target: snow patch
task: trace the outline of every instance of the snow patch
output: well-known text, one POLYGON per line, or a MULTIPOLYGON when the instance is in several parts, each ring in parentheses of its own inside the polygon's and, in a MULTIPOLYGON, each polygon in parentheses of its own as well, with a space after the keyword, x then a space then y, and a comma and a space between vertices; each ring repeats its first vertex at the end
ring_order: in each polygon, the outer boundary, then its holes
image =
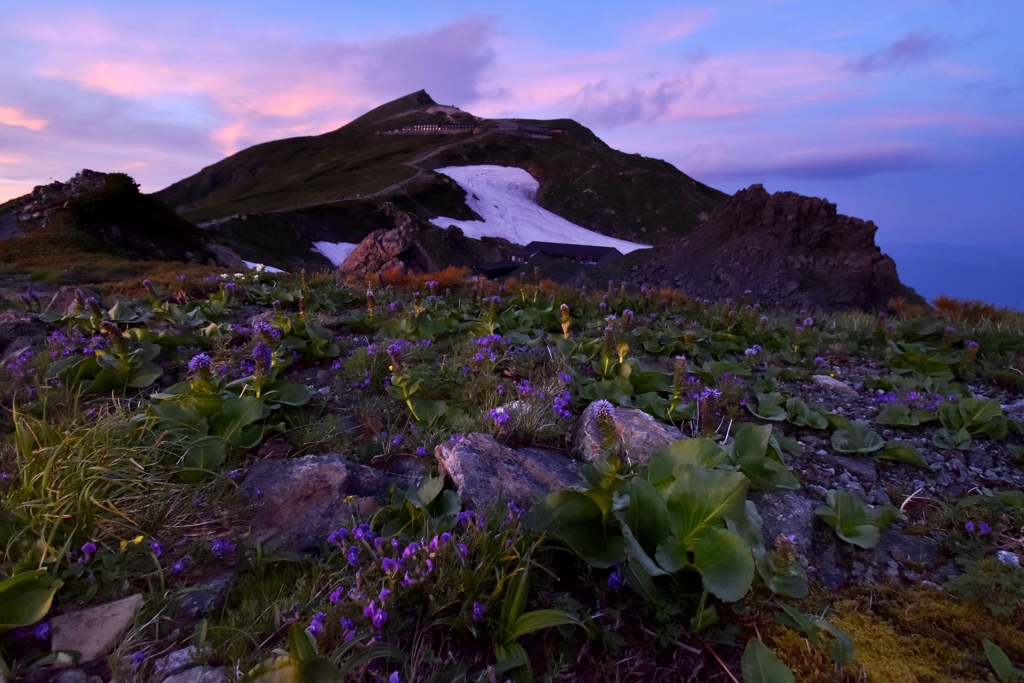
POLYGON ((257 269, 257 266, 261 266, 263 270, 269 273, 285 273, 286 271, 270 266, 265 265, 254 262, 244 261, 243 259, 243 263, 250 269, 257 269))
POLYGON ((324 256, 335 266, 340 266, 345 259, 358 245, 354 243, 336 243, 320 241, 313 243, 313 251, 320 253, 324 256))
POLYGON ((609 237, 577 225, 537 205, 535 197, 540 184, 525 169, 492 165, 443 167, 434 170, 455 180, 467 193, 466 204, 485 220, 471 221, 440 217, 430 220, 435 226, 446 228, 455 224, 469 237, 477 239, 487 236, 504 238, 516 244, 525 245, 533 241, 614 247, 624 254, 651 246, 609 237))

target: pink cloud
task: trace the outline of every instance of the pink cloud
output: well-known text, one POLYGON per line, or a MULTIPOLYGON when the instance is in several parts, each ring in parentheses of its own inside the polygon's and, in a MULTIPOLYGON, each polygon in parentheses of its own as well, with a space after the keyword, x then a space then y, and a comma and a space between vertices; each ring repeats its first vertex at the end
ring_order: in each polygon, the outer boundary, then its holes
POLYGON ((26 128, 33 131, 38 131, 42 129, 47 125, 47 121, 42 118, 28 114, 19 109, 12 107, 0 105, 0 125, 15 126, 26 128))
POLYGON ((686 9, 676 8, 671 10, 662 12, 650 19, 637 22, 629 28, 629 34, 636 41, 663 43, 672 42, 691 35, 710 23, 714 17, 714 12, 710 9, 686 9))

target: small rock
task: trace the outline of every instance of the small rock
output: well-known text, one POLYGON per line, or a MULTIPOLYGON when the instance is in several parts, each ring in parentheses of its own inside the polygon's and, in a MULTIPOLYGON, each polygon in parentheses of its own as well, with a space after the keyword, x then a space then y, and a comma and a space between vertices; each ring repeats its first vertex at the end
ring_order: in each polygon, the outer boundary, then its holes
POLYGON ((1005 565, 1015 567, 1020 567, 1021 565, 1019 556, 1010 551, 1003 550, 999 550, 996 554, 998 560, 1005 565))
POLYGON ((883 533, 878 544, 874 550, 874 556, 876 563, 881 564, 891 557, 893 562, 914 567, 922 567, 927 570, 932 570, 937 566, 941 555, 941 549, 938 542, 930 538, 923 536, 910 535, 891 530, 883 533))
POLYGON ((847 384, 828 375, 814 375, 811 379, 817 385, 848 396, 858 396, 857 391, 847 384))
POLYGON ((877 466, 874 460, 870 458, 861 458, 837 456, 831 456, 826 459, 830 463, 854 476, 862 482, 868 483, 872 483, 876 482, 878 477, 877 466))
POLYGON ((793 491, 765 492, 755 491, 749 493, 749 499, 754 502, 762 519, 765 544, 768 548, 774 548, 775 540, 779 535, 792 534, 795 538, 796 545, 799 552, 806 557, 811 557, 813 544, 813 534, 818 517, 815 514, 816 503, 793 491))
POLYGON ((203 581, 181 594, 177 601, 179 613, 188 620, 199 620, 206 616, 223 605, 234 576, 234 572, 226 572, 203 581))
MULTIPOLYGON (((259 460, 250 470, 241 487, 242 494, 250 499, 255 512, 252 521, 254 539, 271 547, 299 551, 314 547, 345 520, 353 516, 363 518, 380 508, 394 479, 375 469, 350 462, 337 453, 280 460, 259 460)), ((412 482, 398 482, 403 486, 412 482)))
MULTIPOLYGON (((678 428, 661 423, 650 415, 640 410, 632 408, 617 407, 614 416, 616 428, 620 436, 627 457, 637 464, 647 464, 653 453, 666 448, 673 443, 684 438, 683 434, 678 428)), ((580 418, 574 444, 574 455, 586 462, 591 462, 598 458, 602 451, 603 438, 596 419, 596 402, 592 402, 584 411, 580 418)))
POLYGON ((163 679, 163 683, 226 683, 227 679, 223 669, 218 667, 193 667, 176 674, 163 679))
POLYGON ((456 442, 438 445, 434 452, 441 470, 447 472, 455 483, 464 502, 477 507, 485 507, 493 504, 503 497, 523 506, 547 494, 566 487, 583 483, 578 463, 557 452, 536 448, 513 449, 499 443, 489 434, 473 433, 456 442))
POLYGON ((133 621, 136 612, 143 602, 143 596, 139 593, 117 601, 54 617, 51 621, 53 632, 51 647, 52 651, 77 651, 80 655, 79 662, 89 662, 110 652, 116 645, 121 635, 133 621))
POLYGON ((179 672, 187 668, 195 665, 198 655, 198 651, 193 645, 183 649, 174 651, 159 659, 155 662, 153 672, 155 678, 160 679, 179 672))

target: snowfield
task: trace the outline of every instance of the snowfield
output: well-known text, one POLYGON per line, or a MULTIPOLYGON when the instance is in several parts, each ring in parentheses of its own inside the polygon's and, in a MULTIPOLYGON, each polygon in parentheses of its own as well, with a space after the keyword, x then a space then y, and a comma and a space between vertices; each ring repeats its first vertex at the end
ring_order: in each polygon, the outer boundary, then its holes
POLYGON ((256 268, 261 265, 266 272, 271 273, 285 273, 285 271, 274 267, 243 260, 243 263, 251 270, 256 268))
POLYGON ((515 244, 524 245, 536 241, 614 247, 624 254, 650 246, 609 237, 577 225, 537 205, 536 196, 539 184, 528 172, 520 168, 489 165, 443 167, 434 170, 455 180, 467 193, 466 204, 485 220, 469 221, 443 217, 432 219, 431 223, 440 227, 458 226, 469 237, 478 239, 486 236, 504 238, 515 244))
POLYGON ((323 255, 335 266, 339 266, 345 259, 358 245, 354 243, 335 243, 319 241, 313 243, 312 250, 323 255))

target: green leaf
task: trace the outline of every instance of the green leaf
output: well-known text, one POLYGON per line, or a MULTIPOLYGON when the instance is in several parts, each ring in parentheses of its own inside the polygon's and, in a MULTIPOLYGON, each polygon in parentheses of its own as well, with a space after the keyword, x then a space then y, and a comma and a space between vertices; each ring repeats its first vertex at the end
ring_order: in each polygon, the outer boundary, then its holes
POLYGON ((667 536, 656 548, 655 559, 657 563, 665 572, 674 573, 690 563, 685 544, 674 536, 667 536))
POLYGON ((854 421, 849 428, 838 429, 832 434, 831 441, 832 447, 839 452, 848 453, 871 453, 883 448, 885 442, 877 433, 870 429, 869 423, 865 421, 854 421))
POLYGON ((1024 679, 1024 673, 1014 667, 1009 658, 1003 650, 986 638, 983 642, 983 647, 987 658, 993 670, 1000 681, 1007 682, 1024 679))
POLYGON ((317 654, 315 639, 299 624, 297 623, 291 626, 288 633, 289 653, 292 658, 300 662, 309 662, 316 658, 317 654))
POLYGON ((826 504, 818 507, 814 512, 833 528, 842 540, 866 549, 872 548, 878 543, 880 536, 879 530, 886 527, 895 519, 906 520, 905 516, 897 509, 890 505, 885 505, 874 508, 867 506, 854 494, 844 491, 831 490, 826 494, 826 504))
POLYGON ((420 504, 424 507, 429 506, 437 497, 443 489, 444 483, 444 477, 429 477, 417 488, 417 493, 420 504))
POLYGON ((814 622, 818 627, 830 633, 834 638, 831 650, 831 655, 836 665, 840 668, 844 668, 848 662, 852 659, 855 653, 855 645, 853 640, 846 632, 823 619, 819 619, 814 622))
POLYGON ((239 679, 237 683, 301 683, 301 667, 299 662, 288 656, 281 656, 264 662, 255 667, 239 679))
POLYGON ((597 502, 582 492, 570 490, 562 490, 549 495, 531 508, 523 518, 523 525, 535 531, 545 532, 561 541, 580 556, 594 566, 604 567, 612 565, 624 557, 622 541, 610 536, 606 527, 606 515, 597 502))
POLYGON ((39 569, 12 575, 0 583, 0 634, 19 627, 30 626, 45 617, 50 608, 54 595, 63 584, 60 580, 49 576, 46 569, 39 569))
POLYGON ((725 451, 714 441, 704 438, 692 438, 679 440, 673 443, 666 449, 653 453, 648 464, 647 475, 648 481, 656 487, 673 475, 674 470, 681 465, 694 465, 704 468, 713 467, 725 458, 725 451))
POLYGON ((906 404, 900 403, 889 403, 884 405, 875 420, 881 424, 893 426, 917 426, 921 423, 914 411, 913 413, 906 404))
POLYGON ((780 393, 772 393, 766 394, 758 394, 752 399, 747 401, 747 410, 757 417, 771 421, 783 421, 787 419, 787 413, 783 405, 785 401, 785 397, 780 393))
POLYGON ((309 402, 314 393, 307 386, 287 380, 275 380, 264 385, 262 389, 262 395, 267 397, 275 403, 290 406, 302 406, 309 402))
POLYGON ((788 421, 799 426, 804 426, 816 429, 827 429, 829 425, 828 421, 822 413, 812 408, 800 398, 793 397, 786 400, 786 409, 788 421))
POLYGON ((743 424, 737 430, 729 450, 734 461, 744 457, 761 457, 765 456, 772 433, 772 425, 761 425, 743 424))
POLYGON ((996 400, 981 398, 964 398, 957 405, 958 411, 962 417, 965 425, 971 427, 978 427, 1003 414, 1000 404, 996 400))
POLYGON ((668 490, 667 501, 671 532, 690 547, 713 527, 722 526, 726 516, 740 517, 745 514, 746 494, 750 481, 741 473, 707 469, 693 465, 681 465, 675 469, 675 481, 668 490))
POLYGON ((829 413, 824 415, 832 429, 849 429, 852 427, 852 423, 845 417, 836 413, 829 413))
POLYGON ((219 439, 211 437, 204 437, 194 442, 188 447, 183 456, 183 465, 187 469, 179 473, 179 477, 187 483, 194 483, 200 480, 219 467, 226 458, 226 454, 223 442, 219 439))
POLYGON ((773 621, 790 627, 803 632, 806 638, 814 644, 818 644, 820 640, 818 633, 818 628, 814 623, 801 612, 793 607, 784 603, 779 603, 785 614, 777 614, 773 616, 773 621))
POLYGON ((932 439, 933 444, 940 449, 949 450, 969 450, 972 437, 966 428, 961 428, 955 431, 951 431, 945 427, 940 427, 934 433, 932 439))
POLYGON ((555 609, 543 609, 534 611, 521 615, 515 623, 510 635, 511 640, 515 640, 523 635, 547 628, 561 626, 585 626, 576 617, 564 611, 555 609))
POLYGON ((427 425, 432 425, 442 419, 446 414, 448 407, 446 402, 442 400, 431 400, 416 396, 409 399, 418 421, 427 425))
POLYGON ((723 601, 734 602, 743 597, 748 591, 752 583, 754 574, 754 561, 749 547, 741 537, 727 529, 712 528, 694 545, 694 564, 701 572, 705 589, 723 601))
POLYGON ((128 377, 127 386, 134 388, 144 388, 153 384, 163 373, 162 368, 155 364, 146 362, 134 367, 130 371, 128 377))
POLYGON ((920 451, 913 445, 907 442, 896 440, 891 440, 886 443, 884 450, 877 457, 881 459, 891 460, 907 464, 931 471, 933 469, 924 459, 920 451))
POLYGON ((756 490, 768 491, 791 490, 796 490, 800 488, 800 483, 790 470, 784 465, 774 460, 761 456, 748 456, 739 459, 738 464, 742 473, 750 480, 752 487, 756 490))
POLYGON ((741 672, 746 683, 796 683, 791 670, 779 659, 775 653, 758 638, 754 638, 747 642, 741 661, 741 672))
POLYGON ((649 551, 654 550, 670 533, 668 513, 666 502, 651 483, 641 477, 637 476, 630 479, 620 490, 621 494, 629 497, 629 504, 616 514, 619 521, 627 526, 641 546, 649 551))

